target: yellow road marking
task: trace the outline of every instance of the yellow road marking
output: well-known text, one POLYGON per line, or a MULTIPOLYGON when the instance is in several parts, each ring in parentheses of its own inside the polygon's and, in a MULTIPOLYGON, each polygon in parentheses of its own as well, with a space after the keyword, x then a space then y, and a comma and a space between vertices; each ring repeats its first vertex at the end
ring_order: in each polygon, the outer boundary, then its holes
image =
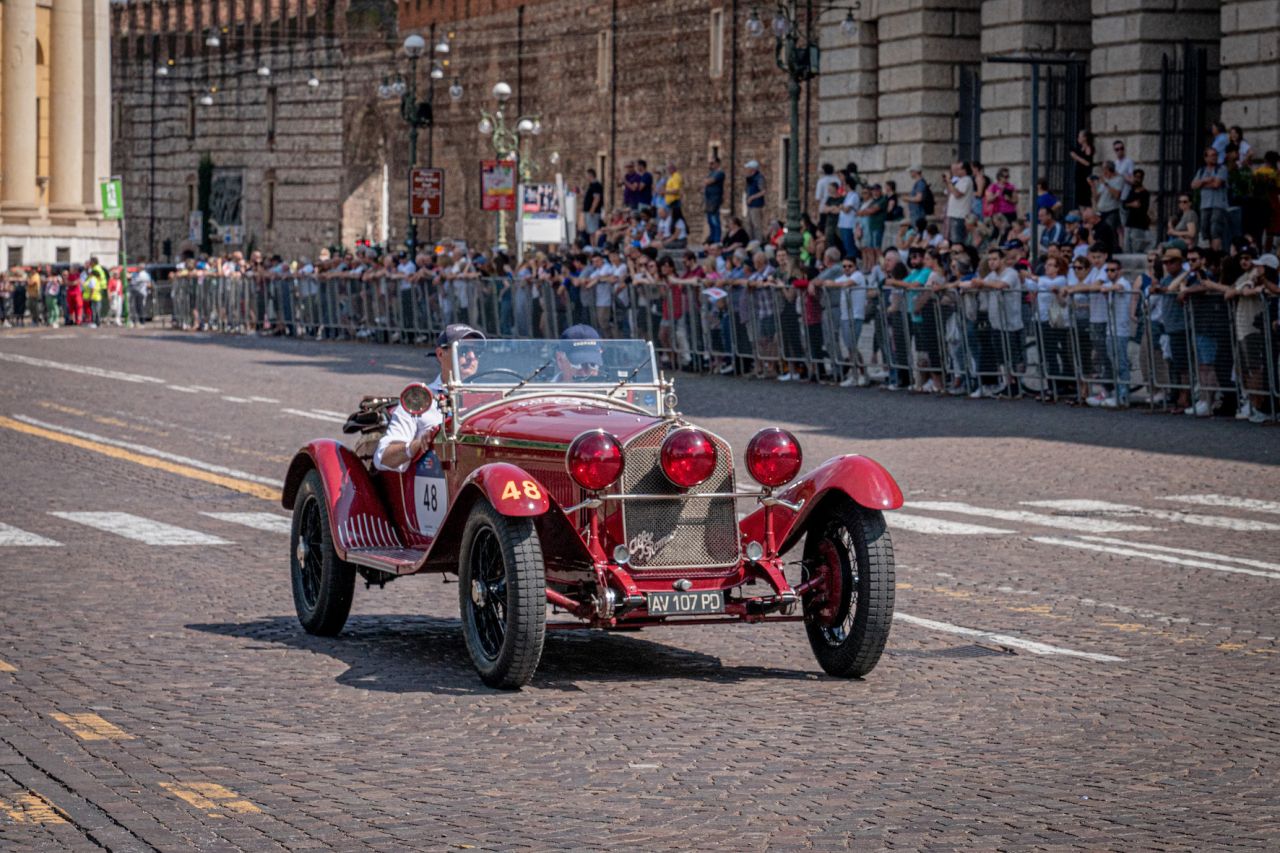
POLYGON ((0 672, 16 672, 17 668, 13 665, 7 662, 0 658, 0 672))
POLYGON ((96 444, 87 440, 19 422, 4 416, 0 416, 0 427, 66 444, 113 458, 131 462, 226 488, 274 502, 279 502, 280 492, 275 488, 229 476, 190 468, 165 460, 152 457, 115 447, 96 444))
POLYGON ((214 817, 222 817, 221 810, 244 814, 260 813, 261 809, 232 790, 219 784, 206 782, 193 782, 175 783, 161 782, 160 786, 182 800, 214 817))
POLYGON ((134 737, 97 714, 89 713, 67 714, 53 711, 50 716, 83 740, 89 741, 102 740, 127 740, 134 737))
POLYGON ((91 417, 90 413, 71 407, 49 401, 38 401, 38 405, 63 413, 85 417, 91 417))
POLYGON ((68 822, 64 813, 45 798, 35 793, 23 793, 13 797, 12 801, 0 797, 0 810, 15 822, 41 824, 63 824, 68 822))

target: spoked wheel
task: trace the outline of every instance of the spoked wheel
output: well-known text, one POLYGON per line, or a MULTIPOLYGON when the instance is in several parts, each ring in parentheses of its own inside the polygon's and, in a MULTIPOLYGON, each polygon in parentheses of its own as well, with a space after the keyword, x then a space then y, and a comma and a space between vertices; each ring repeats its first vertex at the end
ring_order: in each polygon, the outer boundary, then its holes
POLYGON ((341 631, 349 614, 354 591, 355 567, 338 558, 333 546, 327 506, 322 479, 318 471, 313 469, 304 478, 295 501, 291 530, 291 569, 293 594, 299 622, 308 633, 332 637, 341 631))
POLYGON ((545 637, 545 572, 539 537, 532 519, 504 517, 482 498, 473 509, 465 527, 459 569, 459 597, 464 636, 470 657, 482 680, 491 687, 516 690, 529 682, 539 662, 545 637))
POLYGON ((821 515, 811 522, 804 544, 805 579, 821 575, 824 584, 804 597, 805 628, 816 659, 828 674, 839 677, 860 677, 874 669, 883 651, 891 627, 895 589, 893 548, 882 514, 845 500, 821 510, 821 515))

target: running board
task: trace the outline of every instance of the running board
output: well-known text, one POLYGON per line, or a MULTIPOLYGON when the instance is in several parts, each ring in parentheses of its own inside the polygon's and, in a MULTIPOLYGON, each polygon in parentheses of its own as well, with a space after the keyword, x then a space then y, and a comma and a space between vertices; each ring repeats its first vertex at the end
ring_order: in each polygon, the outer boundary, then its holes
POLYGON ((425 550, 409 548, 356 548, 347 550, 346 560, 351 563, 395 575, 405 574, 413 570, 425 554, 425 550))

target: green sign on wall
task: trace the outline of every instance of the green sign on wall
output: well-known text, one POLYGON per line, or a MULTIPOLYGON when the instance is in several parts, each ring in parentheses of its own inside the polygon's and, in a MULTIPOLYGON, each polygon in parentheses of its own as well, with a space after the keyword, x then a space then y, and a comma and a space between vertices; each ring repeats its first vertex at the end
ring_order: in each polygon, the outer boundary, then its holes
POLYGON ((123 219, 124 213, 122 187, 122 181, 118 179, 110 179, 100 182, 103 218, 107 220, 118 220, 123 219))

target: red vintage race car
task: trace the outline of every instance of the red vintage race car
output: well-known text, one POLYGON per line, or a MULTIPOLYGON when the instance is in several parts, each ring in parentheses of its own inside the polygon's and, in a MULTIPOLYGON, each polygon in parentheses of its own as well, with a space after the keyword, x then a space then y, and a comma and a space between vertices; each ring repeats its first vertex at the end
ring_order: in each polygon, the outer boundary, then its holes
POLYGON ((882 512, 902 506, 902 491, 883 467, 863 455, 838 456, 800 477, 802 450, 791 432, 764 428, 749 441, 743 461, 757 488, 739 488, 730 444, 679 414, 672 383, 661 375, 649 343, 631 340, 597 341, 599 364, 585 374, 564 358, 563 342, 536 340, 462 340, 450 345, 451 379, 435 394, 415 383, 398 398, 366 398, 347 426, 358 434, 351 446, 322 438, 300 449, 288 469, 281 503, 293 512, 291 543, 292 583, 299 622, 312 634, 337 635, 348 617, 357 574, 378 586, 405 574, 456 573, 465 645, 483 682, 498 688, 517 688, 529 682, 539 662, 548 628, 632 629, 656 625, 803 621, 818 664, 832 676, 859 677, 874 669, 890 633, 895 591, 893 550, 882 512), (395 405, 414 415, 437 406, 439 423, 403 473, 375 468, 373 454, 395 405), (788 565, 782 556, 801 543, 801 559, 788 565))

